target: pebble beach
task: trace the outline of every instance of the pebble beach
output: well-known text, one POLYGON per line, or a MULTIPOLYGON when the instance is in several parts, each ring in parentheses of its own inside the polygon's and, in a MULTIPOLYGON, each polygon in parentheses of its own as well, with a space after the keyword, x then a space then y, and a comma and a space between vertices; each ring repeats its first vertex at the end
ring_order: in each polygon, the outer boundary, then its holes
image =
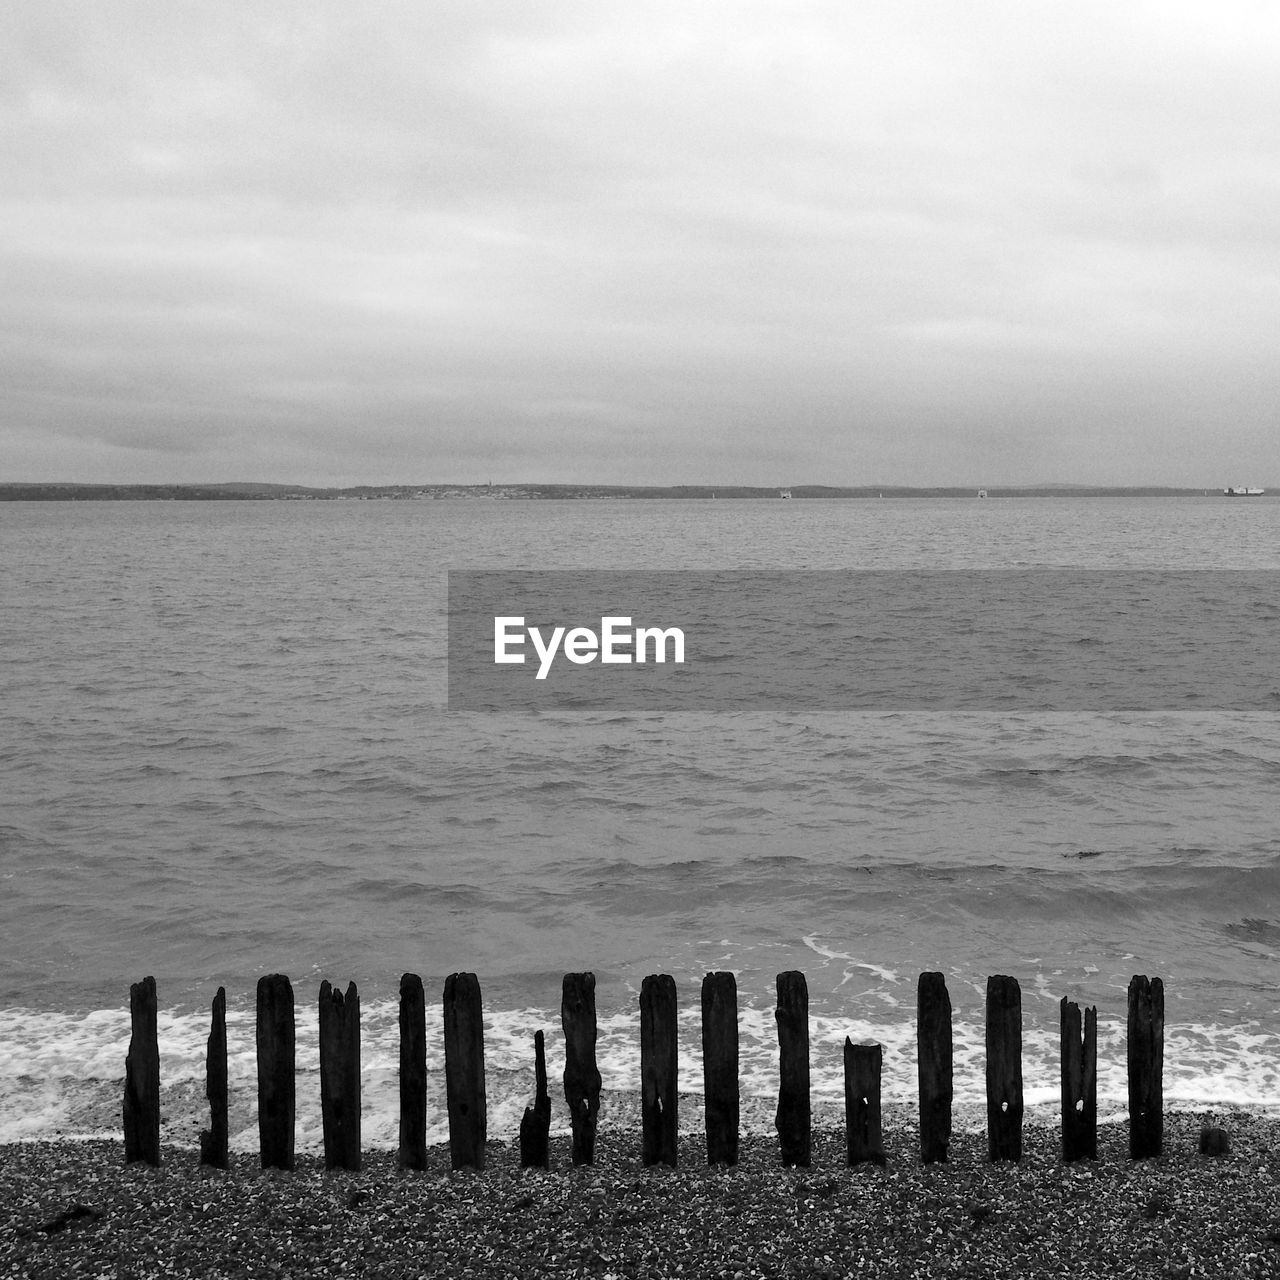
POLYGON ((885 1110, 886 1166, 846 1166, 844 1132, 816 1114, 811 1167, 782 1168, 776 1138, 744 1135, 737 1167, 708 1168, 700 1134, 681 1134, 678 1167, 642 1167, 638 1126, 599 1132, 594 1165, 573 1167, 567 1137, 553 1138, 550 1170, 521 1170, 517 1143, 489 1142, 484 1171, 450 1171, 448 1147, 432 1148, 428 1171, 402 1173, 392 1151, 367 1151, 360 1172, 326 1172, 318 1156, 300 1156, 293 1172, 263 1171, 256 1156, 235 1153, 227 1172, 201 1168, 197 1151, 166 1147, 160 1168, 125 1164, 120 1141, 25 1142, 0 1148, 0 1200, 5 1220, 0 1245, 0 1275, 22 1277, 598 1276, 795 1277, 1275 1277, 1280 1269, 1280 1119, 1248 1113, 1166 1115, 1163 1156, 1132 1162, 1125 1123, 1099 1124, 1098 1160, 1063 1165, 1058 1130, 1050 1124, 1026 1124, 1021 1162, 990 1164, 982 1126, 956 1127, 948 1163, 922 1166, 910 1113, 885 1110), (1232 1150, 1220 1158, 1199 1155, 1199 1132, 1205 1122, 1227 1128, 1232 1150))

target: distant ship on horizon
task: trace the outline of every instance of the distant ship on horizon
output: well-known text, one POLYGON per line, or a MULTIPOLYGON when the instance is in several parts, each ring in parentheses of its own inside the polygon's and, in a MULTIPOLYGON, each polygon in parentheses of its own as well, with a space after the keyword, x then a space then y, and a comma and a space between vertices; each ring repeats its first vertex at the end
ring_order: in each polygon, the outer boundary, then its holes
POLYGON ((1228 486, 1223 491, 1225 496, 1259 496, 1265 493, 1264 488, 1239 486, 1228 486))

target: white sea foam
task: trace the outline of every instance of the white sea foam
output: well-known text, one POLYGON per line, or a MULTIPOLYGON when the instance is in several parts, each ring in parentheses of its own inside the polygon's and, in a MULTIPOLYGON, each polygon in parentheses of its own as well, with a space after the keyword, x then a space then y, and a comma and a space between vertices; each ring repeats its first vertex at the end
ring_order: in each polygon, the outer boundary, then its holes
MULTIPOLYGON (((899 981, 898 974, 890 969, 833 949, 819 942, 816 934, 802 937, 802 942, 816 954, 830 962, 842 962, 846 966, 843 977, 837 986, 842 986, 852 980, 859 972, 870 975, 885 984, 896 985, 899 981)), ((893 997, 886 992, 881 992, 879 997, 892 1003, 893 997)))
MULTIPOLYGON (((0 1050, 0 1141, 120 1135, 124 1064, 129 1042, 129 1015, 117 1009, 72 1015, 22 1008, 3 1011, 6 1034, 0 1050)), ((1167 1106, 1200 1110, 1267 1109, 1280 1103, 1280 1037, 1249 1026, 1177 1026, 1165 1030, 1164 1093, 1167 1106)), ((559 1083, 564 1068, 564 1041, 557 1010, 529 1007, 485 1011, 485 1049, 490 1138, 516 1140, 520 1120, 534 1093, 533 1033, 544 1030, 554 1133, 564 1135, 570 1126, 559 1083)), ((846 1039, 883 1045, 882 1096, 886 1103, 915 1104, 917 1095, 914 1021, 810 1015, 811 1091, 816 1114, 838 1118, 843 1106, 843 1046, 846 1039)), ((203 1090, 208 1015, 161 1010, 158 1019, 165 1142, 194 1146, 208 1118, 203 1090)), ((362 1140, 368 1148, 394 1148, 398 1141, 398 1004, 375 1000, 362 1008, 362 1140)), ((744 1131, 770 1133, 778 1083, 778 1051, 774 1008, 744 1004, 739 1008, 740 1074, 744 1131)), ((601 1125, 634 1113, 640 1073, 639 1016, 631 1009, 603 1011, 598 1019, 597 1059, 602 1079, 601 1125)), ((233 1008, 227 1014, 232 1149, 251 1153, 257 1149, 256 1058, 253 1011, 233 1008)), ((322 1147, 316 1010, 303 1004, 295 1009, 297 1033, 297 1144, 299 1151, 319 1151, 322 1147)), ((1057 1028, 1027 1024, 1023 1034, 1024 1099, 1027 1106, 1055 1115, 1059 1098, 1057 1028)), ((958 1019, 953 1029, 956 1110, 980 1120, 985 1104, 983 1027, 958 1019)), ((699 1010, 689 1006, 678 1011, 682 1131, 693 1132, 701 1127, 702 1056, 699 1010)), ((1126 1108, 1125 1024, 1119 1019, 1099 1019, 1099 1117, 1121 1116, 1126 1108)), ((442 1014, 438 1007, 427 1007, 428 1142, 447 1142, 442 1014)))

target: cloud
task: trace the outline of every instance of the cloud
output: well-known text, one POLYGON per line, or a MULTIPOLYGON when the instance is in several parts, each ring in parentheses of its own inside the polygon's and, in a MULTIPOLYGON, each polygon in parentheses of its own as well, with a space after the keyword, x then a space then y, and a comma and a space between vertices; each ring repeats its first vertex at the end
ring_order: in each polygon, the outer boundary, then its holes
POLYGON ((6 387, 0 445, 11 478, 82 478, 163 480, 235 477, 327 482, 456 479, 727 481, 952 479, 1206 483, 1268 466, 1277 288, 1280 30, 1266 6, 970 4, 463 4, 103 5, 41 1, 7 6, 0 79, 0 161, 4 166, 0 372, 6 387))

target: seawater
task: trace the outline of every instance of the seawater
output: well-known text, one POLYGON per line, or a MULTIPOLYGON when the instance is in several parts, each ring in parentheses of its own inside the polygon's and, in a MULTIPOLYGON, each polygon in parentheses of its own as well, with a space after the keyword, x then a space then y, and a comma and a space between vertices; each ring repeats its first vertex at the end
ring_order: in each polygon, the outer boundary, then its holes
POLYGON ((227 987, 235 1145, 255 1147, 253 990, 261 973, 289 973, 298 999, 300 1144, 320 1141, 314 1005, 321 980, 358 982, 362 1003, 366 1143, 395 1145, 398 976, 417 971, 428 988, 433 1137, 445 1136, 438 994, 449 972, 476 971, 484 992, 492 1135, 511 1138, 532 1092, 532 1033, 545 1028, 553 1083, 561 1066, 560 979, 567 970, 596 973, 605 1089, 620 1099, 639 1090, 637 991, 646 973, 672 972, 681 1001, 682 1089, 700 1090, 698 987, 706 971, 732 969, 739 979, 744 1093, 776 1096, 775 974, 801 968, 809 981, 815 1095, 838 1103, 844 1036, 885 1044, 885 1097, 914 1098, 914 985, 922 969, 944 971, 955 1007, 958 1100, 981 1102, 985 977, 1009 972, 1022 983, 1027 1099, 1056 1100, 1059 999, 1099 1006, 1102 1108, 1123 1109, 1125 988, 1137 972, 1166 981, 1166 1099, 1201 1108, 1280 1103, 1277 991, 1280 741, 1275 688, 1259 688, 1257 711, 1141 713, 459 713, 445 709, 445 575, 449 569, 1280 568, 1280 502, 1058 498, 1021 500, 95 503, 0 504, 0 1019, 0 1139, 118 1133, 130 983, 153 973, 159 988, 168 1139, 195 1141, 210 997, 227 987))

